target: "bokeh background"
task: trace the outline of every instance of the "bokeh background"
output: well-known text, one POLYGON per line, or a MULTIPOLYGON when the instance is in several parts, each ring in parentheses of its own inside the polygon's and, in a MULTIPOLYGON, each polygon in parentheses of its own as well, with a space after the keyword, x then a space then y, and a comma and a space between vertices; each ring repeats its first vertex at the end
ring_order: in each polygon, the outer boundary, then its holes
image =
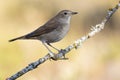
MULTIPOLYGON (((10 43, 8 41, 9 39, 17 37, 28 33, 34 30, 45 23, 48 20, 56 14, 61 10, 66 9, 79 12, 79 14, 72 17, 71 24, 71 28, 67 36, 61 41, 53 44, 55 46, 59 48, 59 49, 67 47, 68 45, 72 43, 77 39, 86 34, 90 31, 90 27, 95 25, 96 24, 101 22, 106 15, 108 9, 113 7, 117 4, 119 0, 74 0, 20 0, 0 0, 0 80, 4 80, 23 68, 27 66, 28 64, 37 60, 41 57, 42 57, 48 52, 44 46, 42 45, 40 41, 34 40, 23 40, 10 43)), ((65 55, 69 58, 69 60, 51 61, 47 61, 36 69, 29 72, 23 76, 18 79, 19 80, 120 80, 120 10, 118 10, 112 17, 106 25, 104 30, 85 42, 82 46, 82 47, 76 50, 72 50, 69 54, 65 55)))

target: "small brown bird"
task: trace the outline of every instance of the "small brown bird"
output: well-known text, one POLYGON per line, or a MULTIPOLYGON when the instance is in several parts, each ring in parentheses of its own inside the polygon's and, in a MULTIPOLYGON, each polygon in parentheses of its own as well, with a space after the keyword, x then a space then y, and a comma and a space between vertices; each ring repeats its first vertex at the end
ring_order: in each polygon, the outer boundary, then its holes
POLYGON ((50 43, 58 42, 59 41, 64 38, 64 36, 68 33, 70 25, 70 20, 72 15, 77 14, 77 12, 75 12, 68 10, 63 10, 59 12, 56 16, 52 18, 47 22, 43 25, 34 31, 26 35, 19 37, 9 40, 9 42, 16 41, 14 40, 29 39, 33 39, 40 40, 43 44, 49 51, 51 56, 53 55, 51 50, 49 49, 47 45, 48 45, 57 50, 57 51, 61 51, 51 45, 50 43))

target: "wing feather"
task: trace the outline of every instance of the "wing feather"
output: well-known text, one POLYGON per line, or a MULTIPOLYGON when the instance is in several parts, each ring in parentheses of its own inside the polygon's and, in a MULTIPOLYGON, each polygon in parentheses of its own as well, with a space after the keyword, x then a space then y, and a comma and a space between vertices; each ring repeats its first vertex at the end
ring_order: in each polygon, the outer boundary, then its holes
POLYGON ((58 27, 59 27, 60 24, 58 24, 60 23, 55 20, 51 20, 49 21, 44 25, 40 27, 34 31, 30 33, 27 35, 26 36, 27 40, 28 39, 40 36, 40 35, 48 33, 52 31, 58 27))

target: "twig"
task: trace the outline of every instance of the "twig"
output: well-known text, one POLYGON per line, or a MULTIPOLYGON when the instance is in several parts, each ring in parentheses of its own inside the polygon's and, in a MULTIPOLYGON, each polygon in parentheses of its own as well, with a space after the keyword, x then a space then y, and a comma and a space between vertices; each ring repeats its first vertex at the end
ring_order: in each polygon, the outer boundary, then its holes
POLYGON ((86 41, 88 39, 95 35, 95 34, 99 32, 103 29, 104 29, 104 26, 106 23, 111 17, 118 9, 120 6, 120 0, 118 5, 117 5, 113 8, 108 10, 107 15, 105 18, 104 20, 103 18, 103 21, 101 23, 91 27, 91 30, 88 34, 77 40, 72 44, 65 48, 66 49, 60 50, 62 51, 54 55, 54 57, 52 57, 49 55, 48 54, 46 55, 42 58, 41 58, 38 60, 32 63, 31 63, 26 67, 12 76, 6 79, 7 80, 14 80, 18 78, 28 72, 36 68, 41 64, 45 62, 46 60, 51 59, 56 60, 56 61, 60 59, 62 59, 60 58, 65 56, 65 54, 66 54, 71 51, 71 50, 75 48, 76 49, 81 46, 82 46, 82 43, 86 41))

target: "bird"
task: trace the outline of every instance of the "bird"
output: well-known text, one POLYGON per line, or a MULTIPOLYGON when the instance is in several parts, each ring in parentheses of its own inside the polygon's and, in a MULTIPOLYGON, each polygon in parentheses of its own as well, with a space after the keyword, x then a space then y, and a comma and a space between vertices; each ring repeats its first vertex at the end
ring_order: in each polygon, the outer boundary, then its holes
POLYGON ((61 51, 50 44, 53 43, 57 42, 61 40, 65 37, 68 32, 70 28, 70 22, 72 15, 78 14, 78 12, 76 12, 69 10, 63 10, 59 12, 57 13, 59 14, 57 14, 52 18, 46 22, 46 23, 35 30, 34 31, 22 36, 9 40, 9 42, 12 42, 18 40, 28 40, 26 39, 40 40, 44 46, 48 49, 50 57, 51 56, 55 55, 53 53, 49 48, 50 47, 51 47, 55 49, 55 50, 59 51, 61 51))

